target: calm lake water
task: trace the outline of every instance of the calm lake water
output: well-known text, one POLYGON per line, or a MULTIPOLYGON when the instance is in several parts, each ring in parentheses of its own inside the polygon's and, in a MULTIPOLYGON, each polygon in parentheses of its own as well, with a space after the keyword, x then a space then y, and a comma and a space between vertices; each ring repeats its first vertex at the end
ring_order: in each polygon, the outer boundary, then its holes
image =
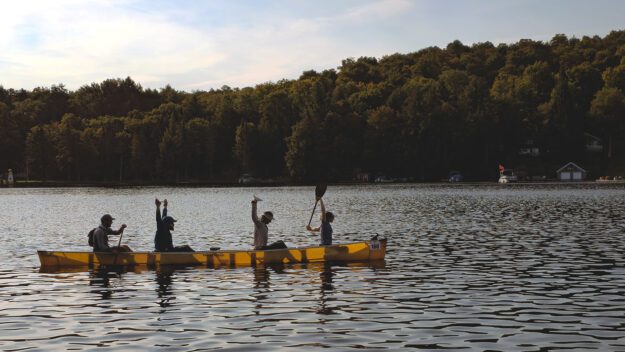
POLYGON ((0 237, 5 253, 0 258, 0 350, 88 350, 98 347, 108 350, 181 350, 273 351, 300 348, 307 350, 396 350, 533 351, 570 350, 625 351, 625 188, 621 185, 416 185, 330 186, 324 199, 336 216, 334 231, 338 242, 367 239, 376 232, 389 238, 387 258, 383 263, 339 265, 290 265, 261 268, 163 268, 156 270, 129 268, 114 271, 40 272, 36 249, 88 250, 86 235, 104 212, 116 217, 114 228, 123 223, 129 225, 122 242, 139 251, 153 248, 155 196, 169 199, 170 214, 179 219, 174 234, 174 244, 189 244, 200 251, 214 245, 224 248, 247 248, 251 242, 250 200, 254 193, 263 199, 259 210, 272 210, 277 220, 270 225, 270 241, 281 239, 292 245, 311 245, 318 241, 304 230, 314 203, 314 187, 247 188, 0 189, 0 237))

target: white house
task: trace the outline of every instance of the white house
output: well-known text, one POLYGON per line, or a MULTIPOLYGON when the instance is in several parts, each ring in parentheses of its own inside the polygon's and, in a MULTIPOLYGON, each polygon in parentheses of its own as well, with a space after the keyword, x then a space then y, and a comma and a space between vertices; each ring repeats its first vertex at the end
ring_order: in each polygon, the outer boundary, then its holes
POLYGON ((570 162, 565 165, 556 171, 558 180, 563 181, 582 181, 586 179, 587 171, 582 168, 573 162, 570 162))

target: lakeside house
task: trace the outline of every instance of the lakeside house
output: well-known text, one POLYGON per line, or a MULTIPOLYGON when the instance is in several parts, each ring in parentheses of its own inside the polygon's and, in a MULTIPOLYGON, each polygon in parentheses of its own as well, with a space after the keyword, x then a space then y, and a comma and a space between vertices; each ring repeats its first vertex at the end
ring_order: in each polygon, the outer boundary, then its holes
POLYGON ((582 181, 586 179, 587 171, 578 165, 573 162, 570 162, 565 165, 556 171, 557 179, 561 181, 582 181))

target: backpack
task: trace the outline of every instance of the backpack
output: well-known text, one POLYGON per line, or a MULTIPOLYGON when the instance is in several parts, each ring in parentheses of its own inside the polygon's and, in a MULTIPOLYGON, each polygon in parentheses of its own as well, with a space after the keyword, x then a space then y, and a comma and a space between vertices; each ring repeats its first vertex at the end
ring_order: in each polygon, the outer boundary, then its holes
POLYGON ((93 228, 93 229, 89 231, 88 236, 88 242, 89 246, 94 247, 94 233, 96 229, 97 228, 93 228))

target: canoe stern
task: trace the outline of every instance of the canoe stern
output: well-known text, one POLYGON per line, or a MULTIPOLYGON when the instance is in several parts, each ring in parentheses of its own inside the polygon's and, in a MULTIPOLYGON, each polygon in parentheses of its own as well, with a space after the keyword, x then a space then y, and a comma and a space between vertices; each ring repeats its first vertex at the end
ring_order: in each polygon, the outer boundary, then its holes
POLYGON ((387 240, 386 238, 379 240, 372 240, 368 242, 370 252, 369 256, 369 260, 374 261, 380 260, 384 260, 385 259, 387 240))

